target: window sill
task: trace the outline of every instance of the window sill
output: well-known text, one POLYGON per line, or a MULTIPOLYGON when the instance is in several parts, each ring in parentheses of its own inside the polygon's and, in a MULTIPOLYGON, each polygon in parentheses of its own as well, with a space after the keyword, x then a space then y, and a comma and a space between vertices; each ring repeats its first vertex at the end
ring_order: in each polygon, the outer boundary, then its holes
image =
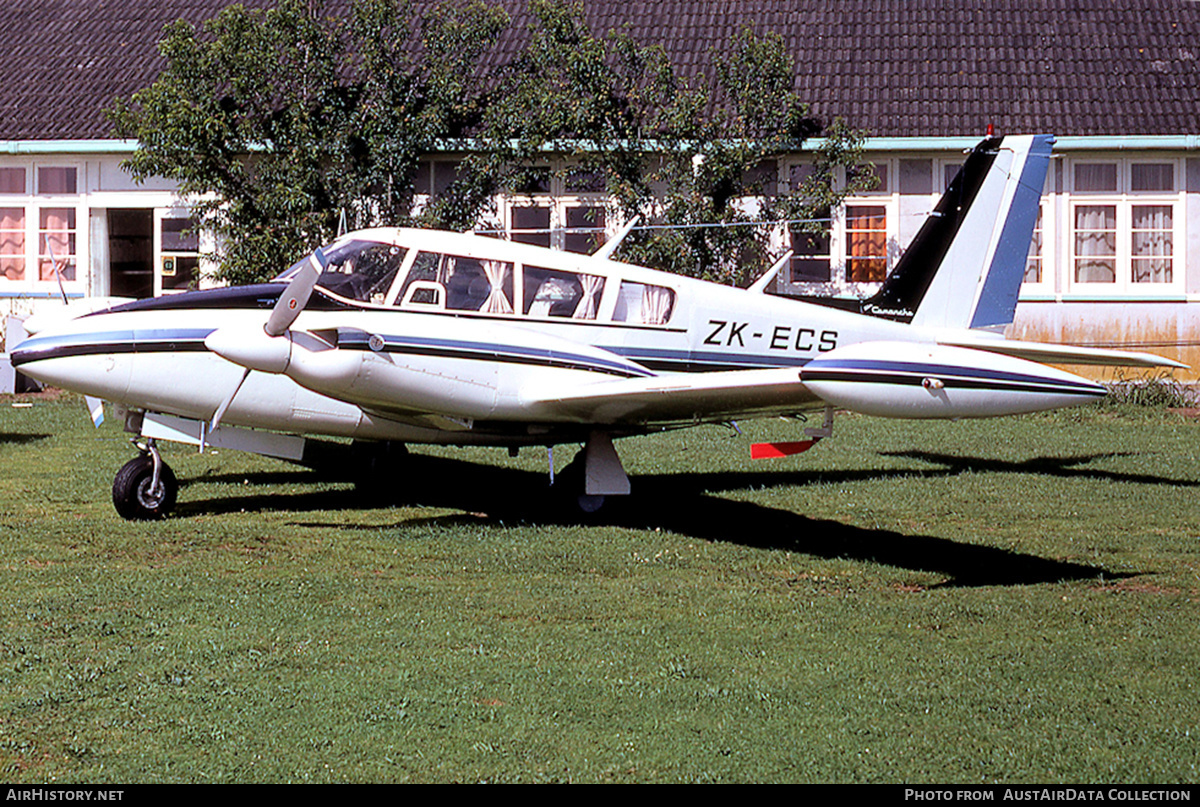
MULTIPOLYGON (((0 288, 0 298, 4 299, 17 298, 24 298, 35 299, 52 298, 61 299, 62 293, 56 288, 52 290, 34 290, 30 289, 16 290, 11 290, 0 288)), ((87 297, 86 292, 66 290, 66 296, 70 299, 81 299, 87 297)))
POLYGON ((1167 292, 1155 293, 1116 292, 1110 293, 1092 292, 1075 292, 1064 294, 1059 299, 1063 302, 1120 302, 1180 303, 1188 301, 1187 295, 1177 290, 1167 292))

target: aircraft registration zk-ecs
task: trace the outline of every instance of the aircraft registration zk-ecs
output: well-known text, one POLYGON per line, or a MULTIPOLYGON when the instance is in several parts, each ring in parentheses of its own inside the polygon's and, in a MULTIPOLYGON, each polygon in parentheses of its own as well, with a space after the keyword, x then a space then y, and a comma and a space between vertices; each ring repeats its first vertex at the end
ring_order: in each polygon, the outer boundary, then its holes
POLYGON ((270 284, 205 290, 124 304, 36 331, 12 355, 13 364, 40 381, 114 403, 141 453, 117 473, 112 494, 119 514, 130 519, 161 517, 175 505, 177 482, 155 446, 164 439, 302 460, 306 435, 339 436, 361 441, 522 447, 583 443, 569 478, 584 510, 631 487, 611 440, 680 426, 825 410, 825 427, 805 430, 808 441, 755 446, 760 455, 795 453, 829 432, 834 408, 898 418, 957 418, 1008 415, 1079 404, 1105 395, 1102 385, 1038 362, 1140 366, 1184 366, 1152 355, 1005 340, 998 332, 1012 321, 1054 139, 1041 135, 989 138, 976 147, 879 292, 852 311, 766 295, 767 275, 749 289, 735 289, 610 260, 612 241, 593 255, 580 255, 473 235, 401 229, 376 229, 348 234, 297 263, 270 284))

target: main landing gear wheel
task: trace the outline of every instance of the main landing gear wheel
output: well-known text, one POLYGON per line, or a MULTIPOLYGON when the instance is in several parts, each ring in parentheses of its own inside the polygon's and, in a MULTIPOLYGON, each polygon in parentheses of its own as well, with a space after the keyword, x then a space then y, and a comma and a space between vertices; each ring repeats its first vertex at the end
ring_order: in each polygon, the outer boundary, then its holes
POLYGON ((173 472, 165 462, 158 460, 158 474, 155 480, 155 458, 148 454, 142 454, 125 464, 116 475, 113 485, 113 502, 118 514, 127 520, 151 520, 163 518, 175 507, 178 484, 173 472))
POLYGON ((576 456, 555 478, 553 487, 569 510, 576 510, 585 514, 593 514, 600 510, 606 500, 605 495, 590 495, 585 492, 586 469, 585 452, 581 450, 576 456))

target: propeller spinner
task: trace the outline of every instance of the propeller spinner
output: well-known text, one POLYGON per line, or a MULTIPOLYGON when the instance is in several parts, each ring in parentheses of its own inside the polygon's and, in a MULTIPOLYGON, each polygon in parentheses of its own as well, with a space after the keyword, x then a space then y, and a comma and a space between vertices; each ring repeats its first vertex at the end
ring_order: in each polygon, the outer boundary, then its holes
POLYGON ((211 421, 211 430, 215 431, 250 373, 254 370, 276 374, 286 371, 291 358, 291 339, 290 328, 307 304, 318 280, 329 263, 322 249, 317 248, 312 254, 309 261, 298 271, 281 295, 262 329, 239 327, 227 327, 214 330, 205 340, 206 348, 229 361, 245 368, 241 378, 230 393, 217 408, 211 421))

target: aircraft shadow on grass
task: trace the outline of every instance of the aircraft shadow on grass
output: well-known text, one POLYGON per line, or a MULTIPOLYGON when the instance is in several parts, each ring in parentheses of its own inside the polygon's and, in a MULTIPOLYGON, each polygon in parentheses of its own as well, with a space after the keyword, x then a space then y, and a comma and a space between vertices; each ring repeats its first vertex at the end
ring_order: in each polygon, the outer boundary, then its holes
POLYGON ((389 505, 440 507, 466 512, 417 520, 405 519, 392 524, 350 527, 339 522, 297 522, 302 525, 372 530, 401 530, 424 524, 451 526, 468 523, 598 524, 644 530, 660 529, 704 540, 832 558, 866 561, 947 575, 945 586, 1023 585, 1072 580, 1128 577, 1104 568, 930 536, 859 527, 711 494, 727 491, 904 478, 917 480, 955 476, 969 470, 1107 479, 1145 484, 1196 485, 1200 483, 1141 474, 1124 474, 1079 467, 1114 453, 1013 461, 913 452, 888 454, 919 459, 944 467, 931 469, 765 472, 704 472, 638 476, 634 497, 609 501, 600 512, 585 516, 572 509, 548 488, 545 474, 448 458, 412 455, 402 465, 381 471, 371 492, 345 487, 296 493, 263 493, 262 486, 314 482, 330 477, 310 470, 249 474, 210 474, 181 482, 191 490, 211 484, 244 485, 245 495, 186 500, 179 505, 179 516, 239 512, 286 511, 309 512, 389 505))
POLYGON ((24 445, 41 441, 49 438, 50 435, 39 433, 0 433, 0 447, 7 445, 24 445))
POLYGON ((1121 457, 1134 456, 1136 452, 1110 452, 1067 457, 1036 457, 1021 461, 1009 461, 992 458, 970 457, 910 450, 895 452, 881 452, 882 456, 915 459, 942 466, 945 475, 954 476, 967 472, 980 471, 991 473, 1006 473, 1029 474, 1067 478, 1093 479, 1151 485, 1166 485, 1174 487, 1200 487, 1200 480, 1183 480, 1148 474, 1116 472, 1097 468, 1078 467, 1094 461, 1121 457))

